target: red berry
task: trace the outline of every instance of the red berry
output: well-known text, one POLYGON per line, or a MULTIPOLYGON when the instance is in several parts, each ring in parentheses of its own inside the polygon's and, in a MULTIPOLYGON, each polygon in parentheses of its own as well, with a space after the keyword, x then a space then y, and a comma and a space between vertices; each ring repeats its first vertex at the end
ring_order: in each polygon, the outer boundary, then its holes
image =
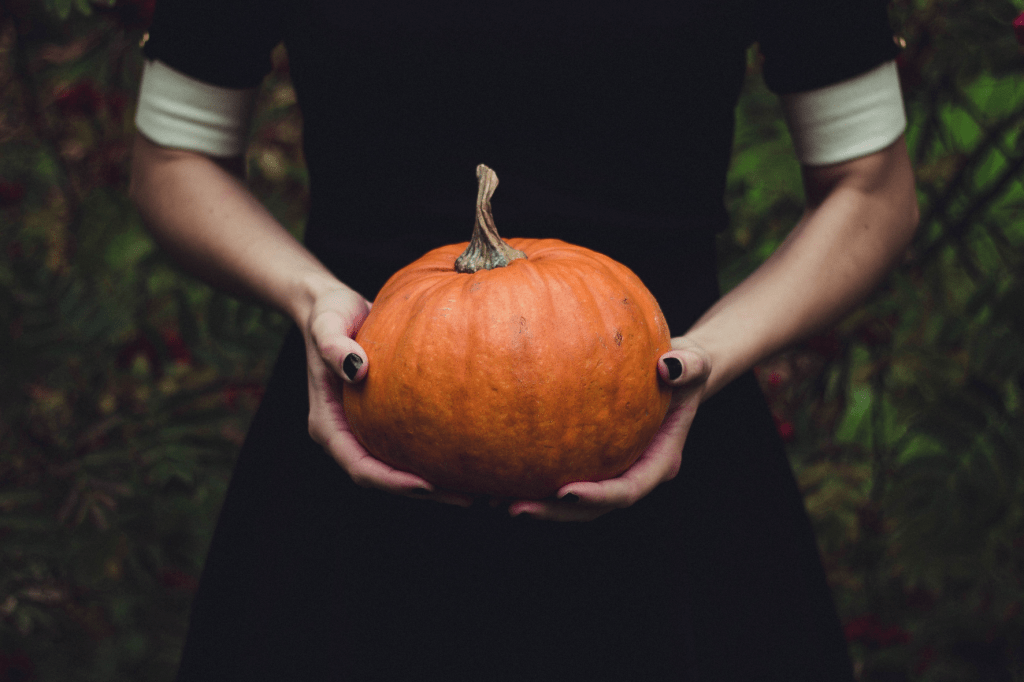
POLYGON ((793 441, 795 437, 795 428, 792 422, 783 419, 777 415, 773 414, 773 418, 779 435, 786 444, 793 441))
POLYGON ((15 205, 21 202, 25 194, 25 187, 23 183, 3 180, 0 180, 0 207, 6 207, 15 205))
POLYGON ((74 115, 91 116, 96 114, 101 108, 103 104, 103 96, 90 81, 84 80, 62 90, 57 96, 55 102, 63 115, 74 115))
POLYGON ((169 356, 176 363, 188 365, 192 363, 192 358, 191 353, 187 345, 177 331, 172 329, 165 329, 161 333, 166 348, 169 356))
POLYGON ((173 568, 167 568, 160 572, 159 580, 166 587, 173 590, 179 590, 191 593, 195 592, 198 586, 198 582, 195 577, 179 569, 173 568))

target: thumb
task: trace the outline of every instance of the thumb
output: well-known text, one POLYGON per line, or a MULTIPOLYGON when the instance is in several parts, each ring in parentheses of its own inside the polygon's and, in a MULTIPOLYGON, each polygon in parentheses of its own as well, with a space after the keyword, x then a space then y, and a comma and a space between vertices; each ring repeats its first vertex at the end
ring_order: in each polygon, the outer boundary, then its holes
POLYGON ((675 349, 664 354, 658 359, 658 372, 660 380, 671 387, 679 387, 689 384, 706 380, 711 370, 711 363, 708 354, 702 349, 697 346, 683 349, 675 349))
POLYGON ((351 336, 361 323, 362 319, 356 321, 348 320, 336 310, 326 310, 316 316, 310 326, 312 340, 321 358, 334 373, 349 383, 358 383, 364 379, 368 370, 368 357, 365 351, 351 336))

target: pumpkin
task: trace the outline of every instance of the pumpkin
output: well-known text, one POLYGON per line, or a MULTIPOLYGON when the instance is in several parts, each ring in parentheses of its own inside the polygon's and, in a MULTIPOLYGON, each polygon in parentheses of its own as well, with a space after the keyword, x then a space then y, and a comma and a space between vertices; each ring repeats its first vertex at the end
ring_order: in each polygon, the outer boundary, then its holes
POLYGON ((546 498, 571 481, 597 481, 618 476, 634 463, 658 431, 669 406, 672 391, 658 382, 656 362, 670 347, 669 330, 656 300, 632 271, 605 255, 555 239, 511 239, 506 243, 498 235, 489 204, 498 179, 490 168, 478 166, 477 220, 471 242, 437 248, 393 275, 382 288, 355 339, 368 354, 369 370, 363 383, 344 386, 343 407, 353 434, 371 454, 394 467, 417 474, 442 489, 520 499, 546 498))

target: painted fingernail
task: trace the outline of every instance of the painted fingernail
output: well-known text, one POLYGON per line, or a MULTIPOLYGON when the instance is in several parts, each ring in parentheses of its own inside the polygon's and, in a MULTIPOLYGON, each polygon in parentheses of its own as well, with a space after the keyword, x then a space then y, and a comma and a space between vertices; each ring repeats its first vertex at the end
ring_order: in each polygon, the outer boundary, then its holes
POLYGON ((682 363, 678 358, 668 357, 663 360, 668 370, 669 379, 674 380, 680 377, 683 372, 683 367, 682 363))
POLYGON ((413 488, 410 492, 413 494, 421 496, 430 494, 431 491, 429 489, 422 487, 416 487, 418 488, 413 488))
POLYGON ((560 500, 568 503, 575 504, 580 502, 580 498, 577 494, 570 492, 562 496, 561 496, 560 500))
POLYGON ((361 356, 355 353, 350 353, 345 358, 342 365, 343 372, 349 381, 354 381, 356 375, 363 364, 363 360, 361 356))

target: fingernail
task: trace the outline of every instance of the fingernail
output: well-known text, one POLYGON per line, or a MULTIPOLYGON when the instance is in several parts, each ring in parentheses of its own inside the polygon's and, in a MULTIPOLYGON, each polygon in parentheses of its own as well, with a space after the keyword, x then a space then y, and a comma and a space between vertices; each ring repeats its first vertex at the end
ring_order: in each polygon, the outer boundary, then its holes
POLYGON ((342 365, 343 372, 350 382, 354 381, 356 375, 363 364, 363 360, 361 356, 355 353, 350 353, 345 358, 342 365))
POLYGON ((431 492, 429 489, 422 487, 413 488, 410 492, 416 495, 427 495, 431 492))
POLYGON ((678 358, 672 357, 668 357, 663 360, 668 370, 669 379, 674 380, 680 377, 683 372, 683 364, 678 358))
POLYGON ((569 492, 559 498, 560 500, 568 503, 575 504, 580 502, 580 498, 576 493, 569 492))

